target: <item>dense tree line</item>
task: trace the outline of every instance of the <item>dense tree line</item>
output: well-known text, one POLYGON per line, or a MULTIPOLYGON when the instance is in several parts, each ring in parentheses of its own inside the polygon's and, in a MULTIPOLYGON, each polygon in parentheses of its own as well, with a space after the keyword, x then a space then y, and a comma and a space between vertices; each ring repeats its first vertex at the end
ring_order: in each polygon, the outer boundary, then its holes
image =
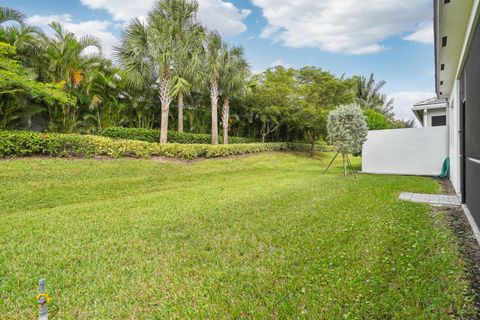
POLYGON ((161 143, 167 142, 167 130, 174 130, 198 133, 211 133, 212 144, 217 144, 219 133, 223 134, 223 142, 228 143, 228 135, 251 137, 267 141, 280 141, 305 140, 313 144, 325 136, 328 113, 339 105, 356 102, 365 110, 369 125, 373 130, 413 125, 393 119, 392 103, 380 92, 385 82, 376 82, 373 77, 339 77, 315 67, 306 67, 298 70, 276 67, 256 75, 250 74, 243 47, 227 44, 215 30, 208 30, 196 20, 198 4, 195 0, 159 0, 154 6, 145 20, 134 19, 124 29, 120 45, 115 49, 114 62, 102 55, 102 44, 94 36, 78 37, 55 22, 49 24, 54 36, 48 36, 37 27, 27 25, 25 15, 13 9, 0 7, 0 129, 26 129, 70 133, 74 132, 95 133, 111 126, 147 128, 160 128, 159 139, 161 143))

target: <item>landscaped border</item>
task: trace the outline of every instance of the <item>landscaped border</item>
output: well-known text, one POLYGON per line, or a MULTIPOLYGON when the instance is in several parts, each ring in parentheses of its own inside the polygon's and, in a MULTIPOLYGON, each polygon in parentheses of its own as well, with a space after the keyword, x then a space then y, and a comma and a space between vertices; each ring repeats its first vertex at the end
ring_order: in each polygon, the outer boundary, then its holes
POLYGON ((307 151, 311 147, 307 144, 278 142, 272 143, 255 143, 220 145, 194 144, 161 144, 134 140, 114 139, 105 137, 89 135, 69 134, 42 133, 23 131, 0 131, 0 157, 6 157, 42 155, 65 157, 83 157, 106 156, 115 158, 124 157, 149 158, 155 156, 164 156, 190 160, 198 158, 210 158, 273 151, 307 151))

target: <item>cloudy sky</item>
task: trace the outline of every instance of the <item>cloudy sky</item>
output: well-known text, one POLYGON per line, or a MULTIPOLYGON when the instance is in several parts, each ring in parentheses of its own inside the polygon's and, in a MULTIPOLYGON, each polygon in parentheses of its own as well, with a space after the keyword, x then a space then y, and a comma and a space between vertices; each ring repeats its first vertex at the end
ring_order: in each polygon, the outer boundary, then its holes
MULTIPOLYGON (((376 78, 386 80, 385 93, 396 99, 395 110, 400 118, 414 118, 409 109, 414 103, 434 96, 434 67, 432 22, 433 12, 431 0, 411 0, 407 1, 387 0, 199 0, 199 20, 208 27, 220 31, 227 41, 245 46, 252 71, 257 72, 278 64, 296 68, 308 65, 313 65, 340 75, 368 75, 373 72, 376 78)), ((28 15, 30 23, 48 30, 47 24, 54 19, 64 24, 67 29, 79 35, 92 34, 104 42, 104 52, 108 55, 120 37, 123 27, 131 18, 144 16, 155 0, 3 0, 3 5, 17 9, 28 15)))

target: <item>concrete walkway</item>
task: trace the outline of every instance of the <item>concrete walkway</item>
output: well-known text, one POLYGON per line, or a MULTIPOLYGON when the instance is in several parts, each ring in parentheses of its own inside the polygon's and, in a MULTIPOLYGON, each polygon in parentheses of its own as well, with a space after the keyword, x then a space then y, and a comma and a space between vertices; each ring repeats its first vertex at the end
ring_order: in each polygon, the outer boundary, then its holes
POLYGON ((422 203, 426 203, 434 205, 460 206, 461 202, 458 196, 454 195, 437 195, 429 194, 407 193, 401 193, 398 199, 409 201, 417 202, 422 203))

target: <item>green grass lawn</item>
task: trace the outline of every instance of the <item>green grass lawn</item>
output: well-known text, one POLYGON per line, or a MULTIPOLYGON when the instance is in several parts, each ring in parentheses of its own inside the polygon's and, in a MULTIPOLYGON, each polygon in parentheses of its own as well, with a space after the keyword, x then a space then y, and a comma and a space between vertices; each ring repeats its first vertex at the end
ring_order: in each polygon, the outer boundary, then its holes
POLYGON ((160 163, 149 160, 90 160, 22 159, 0 161, 0 318, 34 318, 38 309, 34 298, 39 278, 45 277, 53 299, 49 307, 52 319, 129 319, 172 318, 229 319, 236 318, 265 319, 305 318, 314 319, 446 319, 472 316, 473 299, 453 237, 442 221, 441 214, 435 215, 427 205, 398 201, 400 191, 439 193, 439 185, 430 178, 368 175, 358 175, 357 179, 343 178, 338 166, 323 177, 322 172, 332 154, 319 154, 313 159, 297 154, 269 153, 237 159, 209 160, 199 163, 160 163))

